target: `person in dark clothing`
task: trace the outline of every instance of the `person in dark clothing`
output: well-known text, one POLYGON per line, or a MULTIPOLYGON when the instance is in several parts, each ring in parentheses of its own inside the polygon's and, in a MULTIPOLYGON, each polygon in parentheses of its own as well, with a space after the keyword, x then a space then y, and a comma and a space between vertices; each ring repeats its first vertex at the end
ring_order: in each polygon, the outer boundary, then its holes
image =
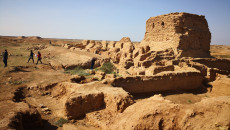
POLYGON ((27 63, 30 61, 31 58, 34 64, 34 57, 33 59, 34 54, 32 50, 31 49, 30 56, 27 63))
POLYGON ((40 60, 41 65, 42 63, 41 58, 42 60, 41 55, 41 54, 38 50, 37 58, 38 56, 37 65, 40 60))
POLYGON ((5 65, 4 67, 7 67, 7 65, 8 53, 6 49, 5 52, 3 54, 3 61, 5 65))
POLYGON ((96 58, 93 58, 91 62, 91 66, 90 68, 92 71, 96 60, 96 58))

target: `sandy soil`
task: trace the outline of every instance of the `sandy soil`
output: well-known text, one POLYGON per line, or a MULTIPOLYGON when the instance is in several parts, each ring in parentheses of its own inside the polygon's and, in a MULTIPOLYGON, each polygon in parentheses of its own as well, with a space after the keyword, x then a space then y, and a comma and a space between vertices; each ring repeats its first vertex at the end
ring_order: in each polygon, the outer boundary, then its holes
POLYGON ((211 54, 213 57, 222 58, 230 59, 230 45, 211 45, 210 50, 211 54))
MULTIPOLYGON (((48 48, 40 50, 43 56, 52 57, 50 58, 43 58, 43 64, 36 65, 31 62, 26 64, 29 54, 29 50, 26 50, 26 48, 36 45, 37 43, 33 41, 23 42, 17 43, 19 42, 14 40, 0 39, 0 52, 3 52, 4 49, 8 49, 10 55, 9 58, 8 67, 4 69, 2 61, 0 64, 0 123, 1 127, 4 126, 3 121, 5 121, 4 119, 12 113, 18 111, 14 108, 21 106, 14 100, 20 100, 17 102, 23 102, 28 104, 29 108, 37 108, 45 125, 43 129, 63 129, 56 124, 56 123, 60 118, 57 113, 44 114, 39 106, 43 104, 53 111, 57 111, 64 108, 60 107, 58 100, 54 98, 45 90, 38 90, 37 88, 45 86, 51 86, 53 84, 69 80, 69 78, 72 76, 64 73, 64 70, 56 70, 52 68, 49 64, 50 60, 56 60, 61 63, 64 62, 70 64, 74 64, 83 60, 89 59, 96 56, 100 57, 100 56, 83 51, 73 52, 59 46, 55 46, 44 43, 44 45, 48 48), (15 93, 19 88, 23 88, 21 93, 15 97, 15 93), (64 61, 59 59, 67 59, 64 61)), ((169 100, 173 103, 191 105, 200 102, 202 99, 223 96, 230 96, 230 77, 223 75, 218 75, 217 79, 198 90, 192 91, 178 91, 160 93, 165 99, 169 100)), ((64 124, 66 129, 78 129, 99 129, 88 122, 86 118, 76 120, 71 120, 68 124, 64 124)), ((211 48, 211 52, 212 56, 223 58, 230 58, 230 46, 212 45, 211 48)), ((146 93, 144 94, 139 94, 133 95, 135 101, 139 102, 152 96, 159 93, 146 93)))

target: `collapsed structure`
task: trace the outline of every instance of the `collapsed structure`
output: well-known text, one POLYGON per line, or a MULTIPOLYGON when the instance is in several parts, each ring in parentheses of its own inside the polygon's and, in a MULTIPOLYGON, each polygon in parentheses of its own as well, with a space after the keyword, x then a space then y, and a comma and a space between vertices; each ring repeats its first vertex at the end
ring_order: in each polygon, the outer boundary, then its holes
MULTIPOLYGON (((160 95, 155 95, 149 98, 136 102, 132 95, 143 93, 155 93, 155 92, 188 90, 199 89, 203 85, 216 79, 216 74, 229 75, 230 69, 230 60, 211 58, 209 53, 211 35, 207 22, 203 16, 186 13, 173 13, 150 18, 146 21, 146 31, 144 39, 139 43, 132 42, 129 37, 125 37, 118 41, 105 41, 83 40, 80 44, 68 41, 70 43, 62 45, 65 48, 52 47, 56 52, 55 48, 64 50, 69 49, 68 53, 57 54, 56 58, 49 54, 51 68, 56 69, 64 68, 67 69, 79 66, 85 68, 89 68, 92 57, 98 56, 95 67, 109 61, 117 67, 116 74, 108 74, 98 71, 90 73, 93 78, 90 80, 83 76, 75 75, 71 76, 68 80, 58 81, 60 82, 52 81, 48 84, 37 85, 19 88, 14 94, 14 100, 9 103, 16 102, 14 114, 9 114, 7 118, 0 123, 0 128, 13 128, 17 129, 30 128, 42 126, 41 114, 51 115, 52 119, 57 117, 61 117, 73 121, 84 118, 93 125, 103 129, 214 129, 218 128, 229 129, 230 114, 228 110, 230 103, 229 96, 223 96, 203 99, 198 103, 187 105, 189 104, 174 103, 165 99, 160 95), (29 106, 38 106, 39 103, 43 103, 33 111, 30 111, 29 106), (24 92, 28 91, 29 98, 23 96, 24 92), (40 98, 33 95, 42 95, 44 100, 40 98), (4 123, 9 119, 10 124, 4 123), (21 102, 26 99, 26 102, 21 102)), ((63 124, 63 129, 76 129, 74 124, 69 123, 63 124)), ((6 105, 2 108, 8 109, 6 105)))
MULTIPOLYGON (((119 42, 111 41, 109 42, 105 41, 83 40, 81 45, 77 45, 65 44, 64 47, 73 51, 79 48, 107 57, 97 60, 98 64, 102 64, 106 61, 111 61, 117 68, 117 73, 123 76, 115 80, 114 84, 112 85, 122 87, 127 91, 133 93, 174 90, 183 89, 195 89, 200 87, 204 79, 207 81, 211 81, 215 80, 215 75, 217 72, 226 74, 230 69, 229 67, 219 67, 218 64, 212 63, 215 66, 210 66, 210 58, 212 62, 219 62, 219 60, 210 57, 210 46, 211 34, 208 27, 208 24, 204 16, 200 15, 185 13, 172 13, 149 18, 146 22, 146 32, 143 40, 139 43, 131 42, 130 37, 123 37, 119 42), (166 81, 170 82, 167 84, 164 82, 166 81), (200 61, 197 57, 202 58, 200 61), (164 87, 159 87, 160 86, 166 86, 164 87)), ((221 66, 228 66, 229 61, 221 60, 221 66)))
MULTIPOLYGON (((129 37, 124 37, 119 41, 105 41, 83 40, 81 45, 77 45, 65 44, 64 47, 73 51, 81 49, 98 54, 105 57, 97 59, 97 63, 102 65, 105 62, 110 61, 117 67, 116 74, 123 76, 119 77, 104 74, 96 72, 95 76, 100 77, 101 82, 117 88, 121 88, 131 94, 151 93, 155 92, 189 90, 199 89, 207 83, 216 80, 216 74, 223 74, 228 75, 230 71, 230 60, 212 58, 210 55, 210 48, 211 34, 208 27, 208 24, 204 16, 186 13, 172 13, 149 18, 146 22, 146 30, 144 38, 140 43, 135 43, 131 41, 129 37)), ((214 109, 206 103, 215 104, 213 99, 204 100, 187 108, 186 105, 176 104, 155 95, 152 97, 134 104, 131 98, 124 93, 122 98, 119 102, 125 110, 116 116, 110 113, 110 108, 106 108, 102 110, 94 110, 94 112, 86 112, 86 117, 91 123, 104 129, 191 129, 214 128, 213 124, 215 119, 207 117, 210 115, 214 116, 219 109, 214 109), (200 117, 198 112, 202 113, 202 120, 209 120, 213 122, 208 125, 199 123, 193 124, 194 117, 200 117), (213 111, 210 113, 200 111, 200 107, 207 107, 206 111, 213 111), (114 119, 111 121, 111 116, 114 119)), ((65 108, 68 118, 77 118, 73 111, 77 108, 81 108, 81 104, 75 104, 71 101, 67 101, 65 108), (68 103, 74 104, 69 107, 68 103)), ((227 101, 229 97, 221 97, 216 100, 219 105, 223 102, 228 105, 223 105, 219 108, 226 108, 230 106, 227 101)), ((222 119, 218 121, 221 126, 228 128, 226 120, 230 117, 221 116, 222 119)), ((104 93, 104 100, 101 104, 107 104, 111 101, 107 96, 106 92, 100 91, 104 93)), ((94 99, 102 100, 99 93, 94 99)), ((118 95, 112 95, 116 100, 118 95)), ((121 107, 116 105, 116 108, 121 107)), ((67 128, 71 126, 66 125, 67 128)))

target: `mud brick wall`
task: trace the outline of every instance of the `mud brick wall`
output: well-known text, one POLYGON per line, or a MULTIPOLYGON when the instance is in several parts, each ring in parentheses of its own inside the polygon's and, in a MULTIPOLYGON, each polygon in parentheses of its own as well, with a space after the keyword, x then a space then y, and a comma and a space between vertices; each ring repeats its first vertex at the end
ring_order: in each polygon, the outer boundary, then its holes
POLYGON ((197 62, 205 65, 209 67, 210 68, 216 68, 222 70, 226 70, 230 72, 230 60, 224 59, 218 59, 210 58, 206 58, 204 59, 194 59, 193 62, 197 62))
POLYGON ((168 48, 173 48, 176 55, 183 57, 183 56, 198 57, 209 57, 210 55, 210 51, 209 53, 210 48, 211 34, 208 27, 208 24, 204 16, 200 15, 185 13, 169 13, 171 14, 162 15, 154 17, 149 18, 146 22, 146 32, 143 41, 140 43, 144 45, 148 44, 151 46, 151 50, 164 50, 168 48))
POLYGON ((200 72, 196 71, 190 71, 186 72, 166 72, 160 75, 150 76, 143 76, 120 78, 115 79, 115 80, 112 85, 115 87, 121 87, 125 90, 130 93, 142 93, 155 92, 164 91, 183 90, 196 89, 200 87, 201 87, 202 82, 203 78, 200 72))

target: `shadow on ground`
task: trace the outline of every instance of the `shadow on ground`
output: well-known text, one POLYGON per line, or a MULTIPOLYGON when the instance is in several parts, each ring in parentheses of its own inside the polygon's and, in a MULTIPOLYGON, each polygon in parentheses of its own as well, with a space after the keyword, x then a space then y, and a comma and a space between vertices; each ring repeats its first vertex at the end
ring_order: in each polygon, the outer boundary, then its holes
POLYGON ((161 94, 163 97, 171 95, 186 94, 195 94, 193 95, 203 94, 208 92, 208 88, 210 88, 211 91, 212 89, 212 85, 208 84, 206 84, 201 87, 197 89, 191 90, 177 90, 173 91, 157 92, 145 93, 135 94, 131 94, 133 95, 133 99, 136 100, 144 99, 149 98, 157 94, 161 94))

